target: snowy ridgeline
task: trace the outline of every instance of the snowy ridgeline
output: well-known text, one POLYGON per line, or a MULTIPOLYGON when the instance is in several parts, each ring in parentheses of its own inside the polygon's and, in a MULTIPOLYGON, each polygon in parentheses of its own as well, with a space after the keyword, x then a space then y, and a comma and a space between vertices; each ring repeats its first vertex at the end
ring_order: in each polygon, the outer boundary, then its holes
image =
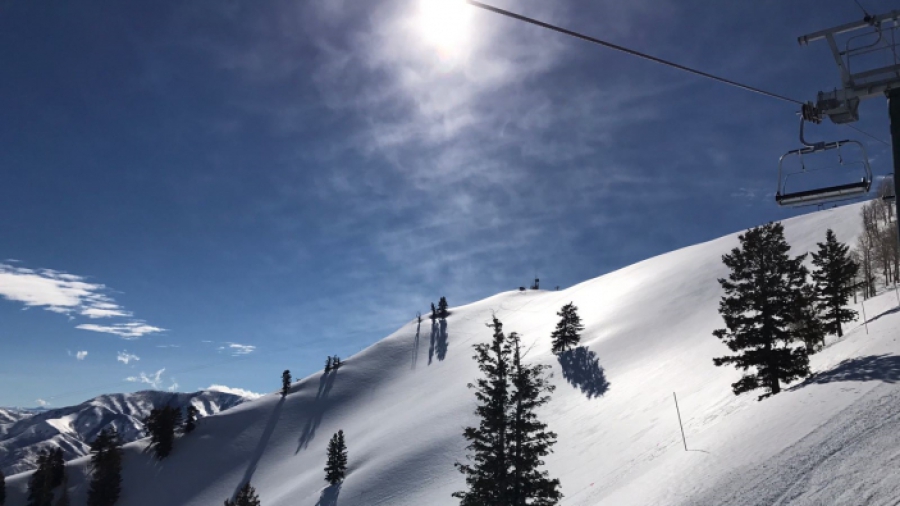
POLYGON ((215 414, 241 403, 247 399, 233 394, 211 391, 203 391, 192 393, 171 393, 155 391, 145 391, 127 394, 114 394, 100 396, 75 406, 49 410, 26 410, 6 408, 0 409, 0 469, 6 476, 34 469, 39 451, 59 448, 63 449, 66 461, 89 454, 89 444, 102 429, 114 426, 125 442, 135 441, 145 436, 142 420, 149 414, 152 408, 170 405, 185 409, 189 404, 195 406, 203 416, 215 414))
MULTIPOLYGON (((720 258, 739 244, 735 234, 656 257, 560 291, 507 292, 453 310, 447 319, 412 321, 396 332, 345 361, 340 370, 313 375, 291 385, 287 397, 271 394, 205 419, 192 434, 179 437, 169 458, 158 462, 139 440, 124 447, 122 506, 204 506, 220 504, 250 479, 265 506, 438 506, 459 504, 451 495, 466 485, 453 463, 465 459, 464 427, 475 424, 473 393, 466 385, 479 376, 471 345, 489 341, 492 314, 502 321, 505 331, 520 333, 528 362, 550 366, 556 391, 538 414, 559 437, 553 453, 544 459, 551 477, 561 480, 564 506, 625 505, 824 505, 893 504, 900 495, 895 455, 900 445, 900 357, 900 314, 894 292, 888 291, 866 301, 868 332, 859 322, 846 324, 843 338, 828 337, 825 349, 811 357, 812 378, 787 386, 783 392, 758 403, 756 393, 734 396, 730 386, 742 373, 730 367, 714 367, 711 359, 730 353, 711 332, 723 326, 717 310, 722 291, 716 279, 728 274, 720 258), (557 311, 570 301, 576 306, 585 326, 580 347, 556 356, 549 337, 558 320, 557 311), (345 435, 349 467, 341 487, 327 487, 325 476, 326 445, 340 429, 345 435), (684 450, 672 393, 677 392, 689 452, 684 450)), ((813 251, 831 227, 839 240, 854 245, 860 229, 859 205, 809 214, 783 223, 793 255, 813 251)), ((87 458, 68 463, 72 504, 85 504, 87 458)), ((28 473, 9 478, 7 506, 24 506, 28 473)), ((282 370, 272 368, 273 389, 282 370)))

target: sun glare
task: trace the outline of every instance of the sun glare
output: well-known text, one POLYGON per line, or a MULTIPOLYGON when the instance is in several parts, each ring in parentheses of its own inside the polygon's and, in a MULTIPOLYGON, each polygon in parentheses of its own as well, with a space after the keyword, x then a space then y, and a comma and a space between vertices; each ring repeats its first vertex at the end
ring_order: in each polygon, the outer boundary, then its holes
POLYGON ((467 41, 470 21, 471 9, 465 4, 464 0, 419 0, 419 18, 418 27, 424 39, 430 44, 436 47, 443 56, 453 56, 461 52, 467 41))

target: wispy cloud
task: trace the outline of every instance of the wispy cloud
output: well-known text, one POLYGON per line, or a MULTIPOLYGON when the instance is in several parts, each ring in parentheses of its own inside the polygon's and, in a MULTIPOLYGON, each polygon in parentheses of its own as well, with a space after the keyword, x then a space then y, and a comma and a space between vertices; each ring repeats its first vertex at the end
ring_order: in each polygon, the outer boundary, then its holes
POLYGON ((126 351, 119 351, 117 357, 117 361, 123 362, 126 365, 133 361, 139 361, 140 357, 134 354, 129 353, 126 351))
POLYGON ((87 357, 88 353, 87 351, 77 351, 75 355, 77 360, 82 361, 80 360, 84 360, 87 357))
MULTIPOLYGON (((151 374, 141 372, 136 376, 130 376, 125 378, 125 381, 144 384, 147 384, 155 390, 161 389, 164 383, 163 375, 165 371, 165 367, 151 374)), ((167 388, 168 391, 175 391, 179 385, 174 378, 171 378, 171 384, 167 388)))
POLYGON ((223 385, 214 384, 204 389, 204 390, 220 392, 236 395, 247 398, 252 399, 258 398, 262 396, 261 394, 244 389, 238 388, 230 387, 223 385))
POLYGON ((218 348, 221 351, 225 351, 232 354, 233 356, 246 355, 251 353, 256 350, 256 346, 252 345, 245 345, 237 343, 230 343, 230 342, 225 345, 218 348))
MULTIPOLYGON (((67 315, 73 319, 78 316, 90 319, 121 318, 129 318, 134 315, 117 304, 113 298, 106 294, 108 290, 104 284, 88 282, 85 277, 51 269, 32 269, 0 262, 0 296, 8 300, 24 304, 24 309, 38 307, 55 313, 67 315)), ((82 324, 76 327, 85 330, 115 334, 125 338, 137 338, 145 334, 164 330, 139 321, 134 320, 129 322, 110 325, 82 324)))
POLYGON ((79 329, 97 332, 113 334, 128 340, 132 340, 137 339, 147 334, 163 332, 165 329, 149 325, 143 322, 137 321, 109 325, 87 324, 80 324, 75 327, 79 329))
POLYGON ((38 406, 43 407, 47 407, 50 403, 42 399, 39 398, 35 401, 38 406))

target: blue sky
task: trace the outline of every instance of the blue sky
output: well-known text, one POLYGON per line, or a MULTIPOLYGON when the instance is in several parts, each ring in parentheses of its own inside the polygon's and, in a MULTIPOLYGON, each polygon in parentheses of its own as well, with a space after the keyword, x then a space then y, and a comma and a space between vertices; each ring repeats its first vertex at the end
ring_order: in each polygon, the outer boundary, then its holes
MULTIPOLYGON (((448 33, 420 0, 211 2, 0 3, 0 399, 0 406, 68 405, 102 393, 154 388, 188 391, 218 385, 264 393, 278 388, 283 368, 303 377, 321 367, 327 354, 350 355, 394 331, 441 296, 458 305, 529 283, 536 271, 545 287, 565 287, 658 254, 799 212, 774 206, 777 157, 798 145, 795 107, 467 7, 448 33)), ((862 17, 852 0, 555 2, 494 0, 500 6, 801 100, 840 83, 826 45, 799 46, 797 36, 862 17)), ((875 173, 890 172, 888 147, 842 127, 823 125, 809 137, 862 137, 870 151, 875 173)), ((885 100, 864 102, 858 127, 888 139, 885 100)), ((861 0, 872 13, 891 9, 891 1, 861 0)))

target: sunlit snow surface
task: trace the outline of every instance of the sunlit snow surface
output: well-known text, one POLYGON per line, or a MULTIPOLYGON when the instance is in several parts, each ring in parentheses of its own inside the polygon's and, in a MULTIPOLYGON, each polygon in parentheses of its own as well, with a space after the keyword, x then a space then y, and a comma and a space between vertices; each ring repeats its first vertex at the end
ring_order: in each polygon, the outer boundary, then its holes
MULTIPOLYGON (((811 359, 818 376, 760 403, 752 393, 735 398, 729 387, 741 374, 734 369, 713 367, 712 358, 729 352, 710 332, 723 325, 717 311, 721 291, 716 279, 727 274, 720 257, 738 244, 736 234, 653 258, 561 291, 506 292, 467 306, 455 307, 446 322, 412 321, 392 335, 347 360, 337 374, 315 374, 295 384, 285 401, 274 393, 203 420, 196 432, 177 441, 173 455, 163 462, 154 461, 140 442, 127 445, 121 506, 219 505, 250 477, 265 506, 458 505, 450 494, 465 485, 452 464, 465 456, 462 428, 474 422, 474 399, 466 385, 477 376, 471 345, 490 338, 486 324, 495 313, 506 329, 523 334, 529 360, 551 365, 557 390, 540 415, 559 436, 555 453, 546 459, 546 468, 563 483, 564 505, 823 505, 894 504, 900 495, 900 407, 897 300, 893 291, 868 301, 869 334, 858 324, 847 325, 845 337, 811 359), (570 301, 578 306, 586 327, 582 348, 559 359, 551 353, 549 335, 555 325, 559 308, 570 301), (339 428, 346 433, 350 465, 348 478, 340 489, 324 489, 325 446, 339 428), (690 452, 683 449, 672 393, 677 391, 690 452)), ((784 222, 794 255, 814 249, 830 226, 842 241, 856 243, 859 205, 811 214, 784 222)), ((69 465, 73 504, 85 503, 84 458, 69 465)), ((8 479, 12 506, 23 506, 27 473, 8 479)), ((277 389, 284 363, 272 364, 272 386, 277 389)))

